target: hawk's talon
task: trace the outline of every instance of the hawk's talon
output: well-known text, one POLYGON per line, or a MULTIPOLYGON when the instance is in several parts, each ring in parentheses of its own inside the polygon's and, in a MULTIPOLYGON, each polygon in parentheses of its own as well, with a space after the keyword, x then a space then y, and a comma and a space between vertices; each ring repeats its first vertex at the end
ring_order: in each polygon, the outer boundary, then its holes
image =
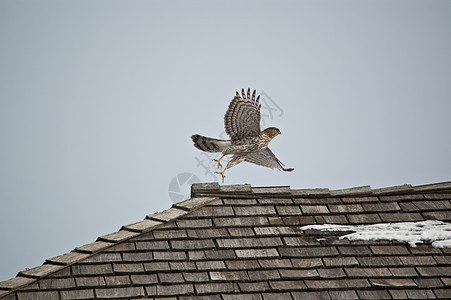
POLYGON ((220 162, 225 155, 223 155, 218 159, 214 159, 212 160, 217 162, 217 166, 218 168, 222 168, 222 166, 220 162))
POLYGON ((217 162, 217 168, 222 168, 222 166, 220 162, 220 158, 219 160, 215 159, 212 160, 216 162, 217 162))
POLYGON ((225 169, 224 171, 220 172, 216 171, 215 173, 223 175, 222 176, 222 183, 224 183, 225 174, 224 176, 225 169))

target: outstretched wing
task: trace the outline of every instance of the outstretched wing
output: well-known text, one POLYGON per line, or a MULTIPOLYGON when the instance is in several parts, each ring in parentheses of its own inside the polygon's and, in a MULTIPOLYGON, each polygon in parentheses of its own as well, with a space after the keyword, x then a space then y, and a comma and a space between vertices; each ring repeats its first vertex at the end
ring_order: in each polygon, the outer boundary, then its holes
POLYGON ((237 91, 236 95, 230 103, 227 111, 224 117, 224 121, 226 133, 234 140, 245 138, 258 136, 260 133, 260 109, 261 105, 259 104, 260 96, 256 97, 256 91, 254 90, 251 97, 249 88, 246 95, 243 88, 241 97, 237 91))
POLYGON ((294 168, 284 168, 284 164, 277 158, 269 148, 256 152, 254 152, 246 156, 245 161, 256 164, 262 166, 272 168, 276 168, 285 171, 290 172, 294 170, 294 168))

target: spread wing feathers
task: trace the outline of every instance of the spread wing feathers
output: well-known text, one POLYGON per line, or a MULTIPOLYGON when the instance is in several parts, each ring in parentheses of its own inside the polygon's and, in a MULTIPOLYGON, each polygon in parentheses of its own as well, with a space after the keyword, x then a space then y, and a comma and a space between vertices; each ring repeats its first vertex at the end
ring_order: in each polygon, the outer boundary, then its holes
POLYGON ((294 170, 294 168, 284 168, 284 164, 277 158, 269 148, 264 149, 257 152, 251 153, 250 154, 246 156, 245 161, 256 164, 262 166, 272 168, 276 168, 285 171, 290 172, 294 170))
POLYGON ((227 111, 224 117, 224 121, 226 133, 230 136, 232 140, 236 140, 249 137, 254 137, 260 135, 260 109, 261 105, 259 104, 260 96, 256 97, 256 91, 254 90, 251 97, 250 89, 247 90, 247 96, 243 88, 241 95, 236 91, 236 95, 230 103, 227 111))

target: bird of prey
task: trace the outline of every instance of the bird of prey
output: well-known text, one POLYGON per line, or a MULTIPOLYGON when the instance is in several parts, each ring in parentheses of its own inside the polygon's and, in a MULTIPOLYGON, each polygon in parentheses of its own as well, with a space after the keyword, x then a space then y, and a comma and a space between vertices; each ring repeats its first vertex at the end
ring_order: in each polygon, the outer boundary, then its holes
POLYGON ((227 155, 234 155, 228 163, 224 170, 216 173, 222 175, 222 183, 225 177, 224 172, 228 169, 244 161, 271 168, 276 168, 285 171, 290 172, 294 170, 293 168, 284 168, 284 164, 278 159, 268 147, 269 142, 276 136, 281 134, 280 129, 273 127, 269 127, 262 131, 260 129, 260 96, 256 97, 256 91, 254 90, 251 97, 250 89, 247 90, 247 95, 243 88, 240 95, 237 91, 235 96, 230 103, 224 117, 225 132, 230 136, 230 140, 224 140, 206 137, 196 134, 192 135, 191 138, 196 148, 206 152, 222 152, 223 155, 218 159, 214 159, 217 163, 218 168, 222 167, 220 162, 223 157, 227 155))

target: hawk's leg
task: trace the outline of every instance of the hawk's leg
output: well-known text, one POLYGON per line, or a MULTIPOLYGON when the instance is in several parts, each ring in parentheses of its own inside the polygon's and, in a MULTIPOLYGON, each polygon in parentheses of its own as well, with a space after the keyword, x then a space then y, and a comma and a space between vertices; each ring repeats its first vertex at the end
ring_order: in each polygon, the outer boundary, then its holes
POLYGON ((222 183, 224 183, 225 174, 224 176, 224 174, 225 170, 221 171, 223 172, 218 172, 216 171, 215 173, 223 175, 222 176, 222 183))
MULTIPOLYGON (((212 160, 217 162, 217 166, 218 168, 222 167, 221 163, 219 162, 224 158, 225 154, 221 156, 221 159, 220 157, 217 161, 217 159, 214 159, 212 160)), ((223 178, 224 180, 224 175, 223 178)))
POLYGON ((238 156, 234 155, 232 159, 230 160, 225 168, 222 172, 214 172, 222 175, 222 183, 224 183, 225 174, 224 176, 224 174, 226 170, 240 163, 245 160, 245 156, 238 156))

